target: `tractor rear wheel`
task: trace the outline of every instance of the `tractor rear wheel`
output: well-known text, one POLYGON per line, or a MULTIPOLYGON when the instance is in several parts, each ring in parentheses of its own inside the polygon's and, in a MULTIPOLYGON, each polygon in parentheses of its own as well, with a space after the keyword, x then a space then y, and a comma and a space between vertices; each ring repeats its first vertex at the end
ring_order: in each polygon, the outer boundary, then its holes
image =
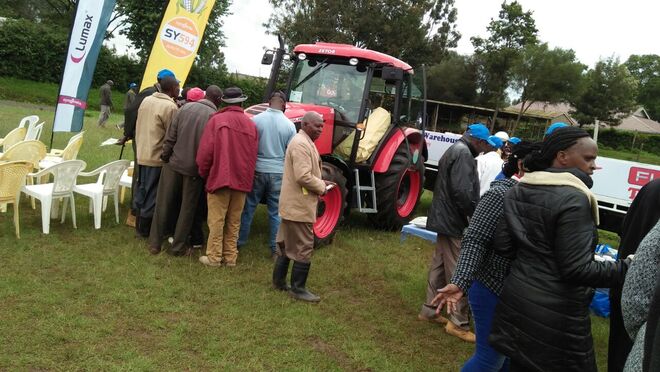
POLYGON ((344 216, 344 211, 346 207, 347 194, 346 179, 341 170, 337 167, 331 164, 323 162, 322 167, 322 179, 333 182, 338 185, 327 192, 327 193, 319 198, 317 210, 317 219, 313 226, 315 242, 315 247, 319 247, 331 243, 338 227, 344 216))
POLYGON ((405 142, 400 145, 395 154, 388 169, 385 173, 375 174, 377 205, 377 213, 369 215, 372 223, 377 227, 388 230, 400 229, 403 225, 409 222, 413 215, 423 191, 424 179, 424 158, 420 154, 416 164, 412 164, 412 155, 407 155, 407 148, 405 142))

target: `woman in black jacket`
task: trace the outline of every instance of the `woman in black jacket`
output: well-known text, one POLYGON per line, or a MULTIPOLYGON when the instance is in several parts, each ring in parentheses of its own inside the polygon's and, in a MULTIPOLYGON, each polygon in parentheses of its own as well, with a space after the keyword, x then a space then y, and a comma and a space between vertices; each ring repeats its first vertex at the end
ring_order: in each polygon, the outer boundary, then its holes
POLYGON ((627 261, 607 262, 595 262, 593 256, 597 238, 598 209, 595 197, 589 190, 592 184, 590 176, 596 168, 597 146, 585 131, 572 127, 557 129, 543 141, 542 150, 529 155, 523 164, 528 171, 517 186, 508 191, 504 201, 504 216, 494 246, 500 255, 513 259, 510 272, 505 281, 497 308, 489 341, 496 350, 510 358, 512 371, 596 371, 589 310, 589 305, 594 292, 593 287, 607 287, 622 282, 627 268, 627 261))

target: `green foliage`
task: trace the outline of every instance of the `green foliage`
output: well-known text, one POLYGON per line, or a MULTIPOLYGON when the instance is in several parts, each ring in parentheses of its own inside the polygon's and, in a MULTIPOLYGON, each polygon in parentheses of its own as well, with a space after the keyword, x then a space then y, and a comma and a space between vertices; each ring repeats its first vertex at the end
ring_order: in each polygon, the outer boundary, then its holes
POLYGON ((460 55, 451 51, 441 62, 428 68, 427 79, 428 98, 430 99, 463 104, 471 104, 475 103, 477 96, 476 86, 477 78, 477 69, 475 64, 471 57, 460 55))
MULTIPOLYGON (((119 32, 127 37, 138 51, 138 55, 142 61, 146 61, 150 53, 165 11, 168 2, 160 0, 117 0, 115 10, 118 16, 119 24, 115 27, 124 26, 119 32)), ((221 18, 228 13, 229 0, 216 0, 210 15, 198 53, 196 64, 203 68, 225 69, 224 62, 224 56, 221 51, 221 47, 224 46, 221 18)))
POLYGON ((22 0, 18 1, 0 0, 0 16, 10 18, 28 20, 35 23, 41 23, 54 24, 63 27, 68 27, 75 8, 75 0, 22 0))
POLYGON ((609 58, 597 63, 595 67, 587 72, 582 91, 572 103, 576 110, 570 114, 582 124, 592 124, 597 119, 613 125, 618 125, 623 115, 627 114, 635 108, 638 83, 634 76, 628 70, 624 64, 619 63, 619 59, 609 58))
POLYGON ((523 49, 521 55, 512 69, 512 87, 521 93, 521 108, 516 123, 520 120, 521 115, 526 111, 533 102, 547 102, 552 104, 562 102, 569 102, 578 90, 583 70, 587 67, 578 61, 573 50, 566 50, 558 48, 549 50, 547 43, 526 45, 523 49))
POLYGON ((375 0, 359 1, 269 0, 275 10, 266 25, 270 33, 280 34, 291 47, 298 44, 312 43, 317 41, 343 43, 376 50, 399 58, 414 66, 421 63, 437 61, 451 48, 455 47, 460 37, 455 25, 457 15, 453 0, 424 0, 420 1, 400 0, 379 1, 375 0))
POLYGON ((660 55, 631 55, 625 64, 628 69, 631 73, 639 81, 639 87, 637 97, 638 103, 644 107, 649 115, 655 120, 660 120, 660 55))
MULTIPOLYGON (((654 134, 644 134, 610 128, 604 130, 600 130, 598 136, 598 144, 610 149, 620 151, 627 151, 635 153, 643 151, 660 156, 660 135, 654 134)), ((586 130, 593 136, 593 129, 586 130)))
POLYGON ((475 51, 474 56, 478 66, 479 76, 478 84, 480 92, 480 103, 492 107, 499 108, 503 107, 506 100, 505 90, 510 86, 513 77, 512 70, 522 54, 523 48, 529 45, 533 45, 538 42, 537 35, 538 31, 531 11, 525 12, 522 7, 516 0, 508 4, 504 1, 497 20, 492 18, 487 29, 489 34, 488 38, 475 37, 471 38, 475 51))

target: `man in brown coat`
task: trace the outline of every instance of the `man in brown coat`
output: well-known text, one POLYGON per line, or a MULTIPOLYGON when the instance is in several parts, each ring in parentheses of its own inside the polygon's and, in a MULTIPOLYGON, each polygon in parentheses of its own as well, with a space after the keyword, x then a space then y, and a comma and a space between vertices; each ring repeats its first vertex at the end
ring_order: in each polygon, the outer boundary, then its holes
POLYGON ((296 299, 311 302, 318 302, 321 298, 306 290, 305 285, 310 268, 314 242, 313 224, 316 219, 318 197, 325 194, 327 182, 322 180, 321 165, 321 159, 313 141, 321 135, 323 128, 323 119, 321 115, 315 112, 307 112, 303 118, 301 130, 293 137, 286 151, 282 184, 279 205, 279 213, 282 220, 276 237, 277 251, 278 256, 273 270, 273 288, 280 290, 289 290, 289 294, 296 299), (294 260, 291 276, 291 288, 286 287, 286 279, 290 260, 294 260))

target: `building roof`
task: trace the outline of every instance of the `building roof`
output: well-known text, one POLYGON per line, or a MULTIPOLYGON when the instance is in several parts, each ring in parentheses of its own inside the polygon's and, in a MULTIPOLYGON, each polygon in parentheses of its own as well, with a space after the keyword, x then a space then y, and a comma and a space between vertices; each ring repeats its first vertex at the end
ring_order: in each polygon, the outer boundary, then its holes
MULTIPOLYGON (((575 109, 570 104, 566 103, 561 103, 553 104, 546 102, 533 102, 525 112, 525 116, 535 116, 550 119, 558 119, 558 121, 567 121, 572 125, 578 125, 577 121, 570 116, 570 112, 575 109)), ((508 107, 502 110, 504 111, 511 112, 519 112, 521 108, 522 103, 520 103, 508 107)))
POLYGON ((383 53, 346 44, 318 42, 314 44, 305 44, 297 45, 294 49, 294 53, 319 54, 324 55, 363 59, 367 60, 391 65, 395 67, 398 67, 410 73, 413 73, 412 67, 408 64, 396 58, 383 53))
POLYGON ((636 131, 642 133, 660 134, 660 123, 649 118, 632 114, 622 119, 621 123, 614 128, 622 130, 636 131))

